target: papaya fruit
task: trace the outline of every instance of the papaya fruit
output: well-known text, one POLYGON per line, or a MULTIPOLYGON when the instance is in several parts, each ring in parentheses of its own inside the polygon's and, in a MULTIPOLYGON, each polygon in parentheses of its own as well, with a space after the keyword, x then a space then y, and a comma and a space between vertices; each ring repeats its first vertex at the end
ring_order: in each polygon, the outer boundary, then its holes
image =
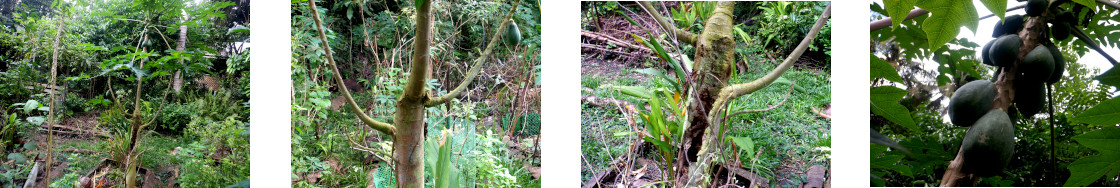
POLYGON ((1050 76, 1053 74, 1055 61, 1049 49, 1043 45, 1037 46, 1025 56, 1018 70, 1020 73, 1020 79, 1029 82, 1041 83, 1050 79, 1050 76))
POLYGON ((991 47, 991 45, 997 40, 990 40, 989 42, 985 44, 981 50, 982 58, 981 56, 982 61, 980 61, 984 64, 986 64, 992 66, 997 66, 995 63, 990 60, 989 50, 991 47))
POLYGON ((1045 83, 1053 84, 1060 80, 1064 75, 1064 71, 1066 64, 1064 57, 1061 53, 1058 47, 1051 43, 1047 43, 1043 45, 1045 45, 1049 50, 1051 54, 1054 59, 1054 68, 1053 72, 1050 77, 1045 83))
POLYGON ((1025 9, 1027 13, 1027 15, 1032 16, 1041 16, 1045 11, 1049 4, 1048 0, 1029 0, 1025 9))
POLYGON ((951 122, 955 125, 965 127, 972 126, 979 118, 987 113, 991 108, 996 95, 996 89, 993 83, 987 80, 976 80, 967 83, 956 90, 950 99, 948 107, 948 112, 951 122))
POLYGON ((1050 28, 1051 37, 1056 41, 1061 41, 1066 39, 1069 38, 1071 27, 1067 22, 1063 21, 1057 21, 1053 23, 1052 24, 1050 28))
POLYGON ((510 45, 515 45, 520 41, 522 37, 516 23, 513 19, 509 19, 510 23, 507 27, 507 31, 505 33, 505 42, 510 45))
POLYGON ((991 109, 974 124, 966 133, 961 147, 962 167, 962 172, 971 173, 983 177, 987 177, 996 175, 1000 173, 1010 161, 1014 153, 1015 143, 1014 135, 1015 136, 1013 124, 1008 116, 1004 111, 997 109, 991 109))
POLYGON ((1029 118, 1038 113, 1042 108, 1045 102, 1045 86, 1042 82, 1025 80, 1017 80, 1014 85, 1015 92, 1013 102, 1018 112, 1026 118, 1029 118))
POLYGON ((1018 35, 1005 35, 996 39, 992 46, 989 50, 989 57, 993 64, 997 66, 1006 67, 1012 65, 1018 58, 1019 49, 1022 44, 1022 40, 1020 39, 1018 35))
POLYGON ((1074 25, 1077 21, 1072 12, 1067 10, 1066 10, 1059 12, 1055 18, 1056 19, 1059 21, 1062 21, 1068 23, 1066 24, 1074 25))
POLYGON ((993 33, 992 37, 998 37, 1002 36, 1006 34, 1016 34, 1022 29, 1024 20, 1022 15, 1009 15, 1004 18, 1001 22, 997 22, 993 29, 993 33))

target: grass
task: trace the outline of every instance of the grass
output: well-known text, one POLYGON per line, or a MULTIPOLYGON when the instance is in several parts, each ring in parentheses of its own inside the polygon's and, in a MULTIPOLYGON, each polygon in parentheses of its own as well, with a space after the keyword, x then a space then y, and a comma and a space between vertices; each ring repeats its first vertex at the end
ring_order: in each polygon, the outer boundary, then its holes
MULTIPOLYGON (((796 80, 796 88, 786 103, 770 111, 744 114, 729 118, 727 122, 730 128, 726 136, 749 137, 755 141, 755 147, 759 154, 754 163, 746 153, 740 153, 738 161, 743 163, 744 168, 759 172, 763 176, 772 180, 772 185, 779 186, 798 184, 805 179, 804 175, 810 165, 819 164, 829 168, 829 159, 820 151, 815 148, 830 143, 830 122, 819 117, 810 108, 819 108, 831 103, 831 91, 830 72, 817 70, 804 70, 795 67, 785 73, 783 77, 790 80, 796 80)), ((581 114, 582 150, 584 161, 581 178, 586 181, 598 173, 610 167, 610 163, 621 155, 626 154, 630 142, 637 138, 636 134, 618 136, 614 134, 631 131, 626 121, 617 108, 583 105, 581 114)), ((580 79, 582 85, 595 90, 590 92, 583 91, 584 95, 611 98, 630 101, 639 104, 637 99, 611 90, 603 86, 616 85, 634 85, 652 87, 654 81, 648 81, 630 76, 606 75, 586 75, 580 79)), ((786 95, 790 84, 773 84, 752 94, 735 99, 729 108, 733 111, 752 109, 763 109, 779 103, 786 95)), ((774 63, 754 63, 748 73, 732 77, 732 83, 745 83, 758 78, 772 70, 774 63)), ((730 148, 731 142, 726 142, 724 146, 730 151, 724 156, 733 156, 731 152, 739 152, 730 148)), ((633 69, 626 69, 613 74, 623 75, 633 69)))

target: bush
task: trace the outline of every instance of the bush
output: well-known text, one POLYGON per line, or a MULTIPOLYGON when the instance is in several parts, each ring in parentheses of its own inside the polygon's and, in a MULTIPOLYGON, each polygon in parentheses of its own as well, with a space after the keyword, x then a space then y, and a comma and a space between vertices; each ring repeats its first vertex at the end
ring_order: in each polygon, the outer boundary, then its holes
POLYGON ((158 130, 164 130, 174 134, 177 134, 181 132, 184 126, 189 125, 194 117, 193 114, 197 111, 190 103, 184 104, 170 103, 165 106, 160 117, 160 122, 155 128, 158 130))
POLYGON ((178 181, 182 187, 223 187, 235 184, 244 180, 248 179, 250 166, 248 123, 237 120, 237 116, 231 116, 222 121, 214 121, 206 120, 194 121, 188 126, 187 133, 201 139, 182 148, 175 157, 182 161, 182 171, 187 173, 182 173, 178 181))

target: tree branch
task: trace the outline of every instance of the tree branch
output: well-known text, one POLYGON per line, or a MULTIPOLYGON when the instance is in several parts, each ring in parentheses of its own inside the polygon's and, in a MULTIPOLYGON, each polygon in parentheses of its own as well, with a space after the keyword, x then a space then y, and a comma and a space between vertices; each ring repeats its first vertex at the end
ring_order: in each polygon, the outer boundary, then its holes
POLYGON ((1090 47, 1099 53, 1107 59, 1114 66, 1118 65, 1117 60, 1112 57, 1105 52, 1095 41, 1084 33, 1081 29, 1076 26, 1071 25, 1071 32, 1090 47))
POLYGON ((695 44, 698 36, 694 34, 682 29, 676 28, 671 24, 658 12, 654 8, 648 1, 639 1, 638 4, 648 12, 658 23, 661 27, 663 31, 667 32, 672 33, 679 39, 683 42, 689 44, 695 44))
POLYGON ((339 87, 348 105, 365 125, 386 134, 391 135, 395 134, 396 129, 393 125, 386 123, 377 121, 366 115, 362 109, 358 106, 347 88, 346 88, 340 73, 333 58, 333 55, 327 39, 321 22, 322 22, 318 14, 314 0, 309 0, 309 4, 313 19, 316 25, 319 36, 324 48, 326 58, 329 66, 334 73, 334 79, 339 87))
MULTIPOLYGON (((439 105, 448 102, 450 99, 455 98, 462 94, 478 75, 482 68, 482 65, 485 61, 493 52, 493 50, 499 42, 499 38, 504 35, 500 34, 506 30, 506 28, 512 20, 512 17, 516 11, 521 1, 517 0, 512 6, 509 12, 503 17, 503 21, 494 33, 489 41, 490 41, 482 54, 474 60, 474 63, 464 79, 455 89, 444 95, 432 98, 430 98, 424 105, 429 107, 439 105)), ((415 70, 413 74, 415 75, 415 70)))
POLYGON ((786 72, 808 48, 817 35, 830 18, 831 3, 824 11, 819 18, 808 34, 787 58, 773 70, 766 75, 749 83, 737 84, 722 88, 719 93, 718 97, 713 104, 713 109, 709 111, 709 121, 717 121, 709 123, 712 125, 721 125, 718 118, 719 113, 729 100, 739 97, 746 94, 752 93, 770 84, 775 80, 786 72))
POLYGON ((786 102, 791 95, 795 85, 795 81, 790 84, 790 87, 782 101, 779 102, 779 103, 768 108, 763 109, 759 109, 745 110, 739 111, 732 113, 726 117, 723 118, 729 118, 738 115, 748 113, 763 112, 773 110, 782 105, 786 102))
MULTIPOLYGON (((892 19, 888 16, 888 17, 883 19, 872 22, 871 21, 870 27, 870 31, 874 31, 888 27, 892 25, 892 19)), ((929 14, 929 11, 920 8, 916 8, 912 10, 911 10, 904 20, 909 20, 922 15, 929 14)))

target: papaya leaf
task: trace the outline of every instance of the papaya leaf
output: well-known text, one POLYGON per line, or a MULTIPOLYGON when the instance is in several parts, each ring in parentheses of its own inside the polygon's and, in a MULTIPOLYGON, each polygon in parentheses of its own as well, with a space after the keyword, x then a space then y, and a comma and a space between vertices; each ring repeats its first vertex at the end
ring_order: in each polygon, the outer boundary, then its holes
POLYGON ((879 86, 870 89, 871 107, 872 113, 882 116, 892 122, 896 123, 913 131, 918 131, 918 128, 910 115, 909 110, 897 103, 901 98, 906 95, 907 91, 893 86, 879 86))
POLYGON ((921 27, 929 41, 929 49, 937 49, 943 46, 948 42, 956 38, 962 25, 974 32, 978 29, 979 17, 971 0, 941 0, 939 1, 922 1, 918 3, 918 7, 930 11, 932 15, 921 24, 921 27))
POLYGON ((1005 0, 980 0, 981 3, 991 12, 998 18, 1002 20, 1005 16, 1007 5, 1007 1, 1005 0))
POLYGON ((911 10, 913 10, 916 4, 916 0, 884 0, 883 2, 888 14, 892 21, 892 30, 899 27, 899 26, 905 19, 908 15, 911 10))
POLYGON ((1115 98, 1109 99, 1104 101, 1099 104, 1084 111, 1072 119, 1073 121, 1086 123, 1096 125, 1112 125, 1120 123, 1120 96, 1115 98))
POLYGON ((1108 174, 1108 177, 1115 177, 1120 170, 1120 153, 1116 152, 1102 152, 1100 155, 1085 157, 1073 162, 1067 167, 1071 173, 1065 184, 1062 186, 1068 186, 1077 187, 1086 186, 1108 174))
POLYGON ((1120 153, 1120 145, 1116 145, 1120 142, 1120 127, 1110 127, 1112 126, 1097 130, 1073 137, 1073 139, 1082 145, 1103 152, 1116 152, 1120 153))
POLYGON ((895 69, 887 62, 871 54, 870 59, 871 59, 870 66, 870 71, 871 79, 873 80, 877 78, 883 78, 890 81, 901 83, 903 80, 895 69))
POLYGON ((887 146, 879 145, 871 145, 870 154, 871 158, 870 165, 872 169, 892 170, 898 172, 902 175, 909 177, 913 177, 913 174, 909 166, 901 165, 897 164, 905 157, 900 155, 893 155, 885 154, 887 146))
POLYGON ((1096 76, 1094 79, 1098 80, 1101 84, 1107 85, 1115 87, 1120 87, 1120 70, 1116 67, 1114 67, 1106 71, 1100 75, 1096 76))

